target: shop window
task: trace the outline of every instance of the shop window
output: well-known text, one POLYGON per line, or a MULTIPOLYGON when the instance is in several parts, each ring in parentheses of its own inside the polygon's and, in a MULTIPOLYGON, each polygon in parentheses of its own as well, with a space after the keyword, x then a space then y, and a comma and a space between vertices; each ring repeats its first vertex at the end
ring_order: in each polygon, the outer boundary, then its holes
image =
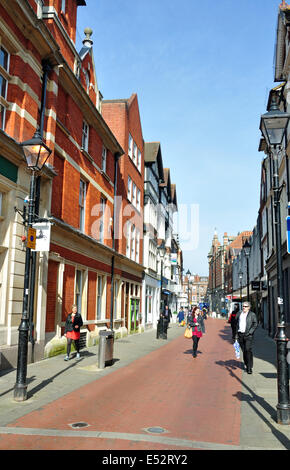
POLYGON ((97 320, 101 320, 102 318, 102 309, 103 291, 103 287, 104 283, 103 276, 98 276, 97 283, 97 320))

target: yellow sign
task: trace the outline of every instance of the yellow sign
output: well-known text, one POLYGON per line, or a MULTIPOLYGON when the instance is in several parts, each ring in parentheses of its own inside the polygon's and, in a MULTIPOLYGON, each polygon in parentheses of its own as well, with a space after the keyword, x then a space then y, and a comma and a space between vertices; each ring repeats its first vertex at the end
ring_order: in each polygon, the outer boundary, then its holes
POLYGON ((32 228, 30 228, 28 229, 27 244, 27 248, 33 249, 33 250, 35 249, 36 241, 36 230, 32 228))

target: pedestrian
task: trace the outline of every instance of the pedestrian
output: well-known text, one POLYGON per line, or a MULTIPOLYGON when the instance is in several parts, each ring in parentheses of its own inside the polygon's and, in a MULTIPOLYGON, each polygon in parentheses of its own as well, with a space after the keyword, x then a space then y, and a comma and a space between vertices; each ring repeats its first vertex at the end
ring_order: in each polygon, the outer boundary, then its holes
POLYGON ((252 353, 253 337, 254 333, 258 325, 256 314, 250 310, 251 304, 248 302, 244 302, 242 306, 242 311, 238 312, 236 316, 236 338, 238 341, 243 352, 243 356, 244 364, 248 374, 252 374, 253 364, 253 351, 252 353))
POLYGON ((193 358, 197 358, 197 349, 199 341, 205 331, 204 321, 198 307, 194 307, 191 314, 189 315, 187 320, 188 322, 188 326, 192 328, 193 352, 193 358))
POLYGON ((80 357, 80 347, 79 343, 80 335, 80 329, 83 324, 82 316, 77 311, 77 305, 74 304, 72 307, 72 311, 67 317, 65 325, 65 333, 64 335, 67 339, 67 354, 64 360, 67 361, 70 359, 71 345, 73 340, 77 351, 76 358, 79 359, 80 357))
POLYGON ((169 309, 168 305, 166 305, 164 310, 163 312, 163 316, 164 318, 167 322, 167 328, 171 320, 172 315, 171 310, 172 309, 169 309))
POLYGON ((179 322, 179 326, 183 326, 185 317, 184 311, 182 306, 177 316, 177 318, 179 322))
POLYGON ((230 315, 228 322, 229 323, 230 323, 232 331, 232 341, 235 342, 236 334, 237 321, 236 318, 239 311, 239 304, 235 304, 234 307, 234 309, 230 315))

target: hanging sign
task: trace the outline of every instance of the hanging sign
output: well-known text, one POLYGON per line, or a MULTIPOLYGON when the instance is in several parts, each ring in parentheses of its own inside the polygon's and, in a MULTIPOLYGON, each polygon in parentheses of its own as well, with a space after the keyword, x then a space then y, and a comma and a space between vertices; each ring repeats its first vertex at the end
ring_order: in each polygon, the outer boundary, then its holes
POLYGON ((34 230, 35 228, 36 235, 36 239, 35 248, 33 248, 34 251, 39 252, 43 251, 44 252, 48 252, 50 249, 50 242, 51 228, 51 224, 46 222, 44 223, 38 223, 33 225, 34 230))

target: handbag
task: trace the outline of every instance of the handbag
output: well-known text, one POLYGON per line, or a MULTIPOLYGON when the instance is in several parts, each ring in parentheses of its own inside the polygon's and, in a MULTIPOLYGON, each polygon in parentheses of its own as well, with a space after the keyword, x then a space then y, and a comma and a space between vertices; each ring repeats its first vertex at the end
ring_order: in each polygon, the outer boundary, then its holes
POLYGON ((240 359, 240 346, 238 342, 239 341, 235 341, 234 345, 233 345, 235 352, 236 358, 239 359, 240 359))
POLYGON ((192 338, 192 328, 187 327, 184 334, 184 337, 190 339, 192 338))

